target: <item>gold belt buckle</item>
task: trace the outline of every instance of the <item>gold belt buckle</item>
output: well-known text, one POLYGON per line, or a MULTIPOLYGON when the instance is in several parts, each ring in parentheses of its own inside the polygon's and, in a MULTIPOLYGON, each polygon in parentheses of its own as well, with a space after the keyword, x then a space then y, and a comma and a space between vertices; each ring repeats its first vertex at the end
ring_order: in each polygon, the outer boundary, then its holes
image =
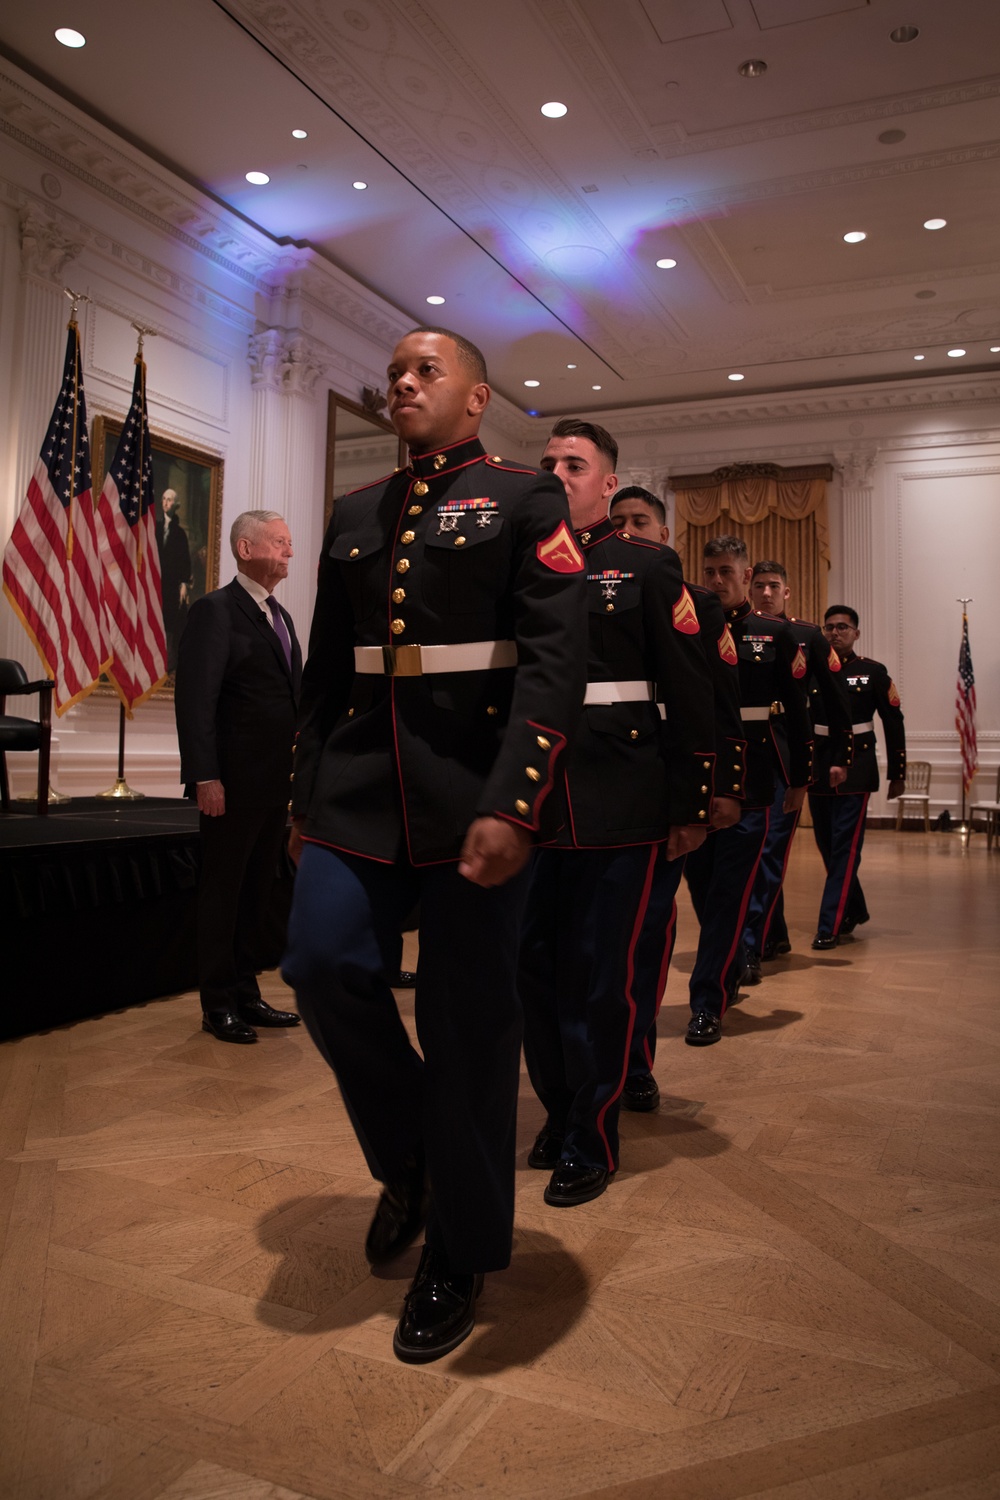
POLYGON ((417 676, 423 673, 420 644, 405 644, 400 646, 386 645, 382 646, 384 673, 390 676, 417 676))
POLYGON ((771 703, 769 712, 771 716, 781 715, 784 711, 784 706, 782 702, 776 700, 771 703))

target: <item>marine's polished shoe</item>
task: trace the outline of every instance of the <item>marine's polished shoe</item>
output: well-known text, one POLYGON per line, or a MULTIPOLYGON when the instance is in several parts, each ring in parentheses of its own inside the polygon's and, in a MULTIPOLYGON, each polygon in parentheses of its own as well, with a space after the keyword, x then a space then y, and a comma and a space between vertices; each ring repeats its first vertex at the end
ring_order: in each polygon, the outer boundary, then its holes
POLYGON ((688 1025, 685 1037, 685 1042, 690 1045, 709 1045, 716 1042, 721 1038, 722 1030, 721 1017, 703 1010, 694 1013, 688 1025))
POLYGON ((792 945, 788 939, 765 942, 761 955, 762 961, 770 961, 777 957, 786 955, 792 951, 792 945))
POLYGON ((384 1184, 366 1239, 364 1249, 368 1263, 377 1268, 393 1260, 409 1246, 424 1227, 428 1204, 428 1188, 423 1161, 414 1160, 408 1163, 401 1178, 384 1184))
POLYGON ((624 1108, 633 1112, 651 1112, 657 1109, 660 1103, 660 1090, 651 1072, 626 1079, 621 1098, 621 1103, 624 1108))
POLYGON ((235 1010, 213 1010, 203 1013, 202 1029, 222 1041, 245 1044, 254 1043, 258 1040, 256 1031, 242 1019, 235 1010))
POLYGON ((822 951, 829 950, 837 947, 839 942, 839 937, 835 935, 819 932, 814 938, 811 945, 813 950, 822 951))
POLYGON ((564 1161, 557 1166, 544 1193, 544 1201, 551 1206, 574 1206, 588 1202, 603 1194, 615 1174, 613 1170, 564 1161))
POLYGON ((740 984, 747 987, 758 985, 762 982, 761 957, 755 950, 747 950, 744 969, 740 979, 740 984))
POLYGON ((393 1338, 393 1351, 400 1361, 415 1364, 428 1363, 445 1355, 462 1343, 473 1330, 475 1322, 475 1302, 483 1286, 483 1273, 453 1273, 441 1252, 425 1245, 417 1272, 404 1300, 403 1310, 393 1338))
POLYGON ((414 971, 409 971, 400 969, 397 974, 390 982, 392 988, 411 988, 415 987, 417 980, 417 973, 414 971))
POLYGON ((300 1024, 300 1016, 296 1013, 274 1009, 260 997, 252 1000, 241 1002, 238 1007, 238 1014, 244 1022, 263 1027, 292 1027, 300 1024))
POLYGON ((527 1164, 533 1168, 550 1170, 557 1165, 560 1159, 564 1139, 563 1134, 545 1126, 537 1135, 527 1159, 527 1164))

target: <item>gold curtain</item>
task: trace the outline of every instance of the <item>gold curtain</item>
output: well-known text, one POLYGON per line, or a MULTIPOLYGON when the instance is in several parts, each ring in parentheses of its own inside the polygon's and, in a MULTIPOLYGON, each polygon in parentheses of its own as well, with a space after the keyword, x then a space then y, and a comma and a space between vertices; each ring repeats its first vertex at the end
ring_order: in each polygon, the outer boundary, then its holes
POLYGON ((681 477, 672 482, 676 495, 677 534, 675 543, 688 578, 700 580, 703 548, 708 539, 723 533, 735 533, 747 544, 751 564, 760 559, 777 560, 786 568, 791 590, 790 613, 804 619, 820 621, 827 602, 827 578, 830 560, 825 477, 788 478, 771 474, 734 474, 724 478, 718 475, 681 477))

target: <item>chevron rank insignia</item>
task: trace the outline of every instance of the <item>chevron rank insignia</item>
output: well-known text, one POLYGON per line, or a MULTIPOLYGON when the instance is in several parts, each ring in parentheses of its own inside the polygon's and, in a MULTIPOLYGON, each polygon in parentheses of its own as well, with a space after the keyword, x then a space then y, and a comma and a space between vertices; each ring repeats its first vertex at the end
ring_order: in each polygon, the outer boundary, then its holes
POLYGON ((807 666, 806 659, 801 646, 799 646, 793 659, 792 666, 792 673, 794 677, 798 679, 804 677, 807 671, 807 666))
POLYGON ((684 634, 693 635, 699 633, 699 627, 694 603, 685 585, 682 589, 681 595, 673 607, 672 615, 674 628, 684 634))
POLYGON ((831 647, 829 652, 828 665, 831 672, 839 672, 841 669, 841 661, 835 650, 831 647))
POLYGON ((900 696, 894 682, 890 678, 890 682, 887 696, 890 704, 895 707, 901 707, 901 701, 900 696))
POLYGON ((738 664, 738 656, 733 637, 727 623, 718 640, 718 651, 721 659, 729 665, 734 666, 738 664))
POLYGON ((536 553, 540 562, 553 571, 566 574, 582 571, 585 565, 581 552, 566 522, 562 520, 553 533, 548 538, 536 544, 536 553))

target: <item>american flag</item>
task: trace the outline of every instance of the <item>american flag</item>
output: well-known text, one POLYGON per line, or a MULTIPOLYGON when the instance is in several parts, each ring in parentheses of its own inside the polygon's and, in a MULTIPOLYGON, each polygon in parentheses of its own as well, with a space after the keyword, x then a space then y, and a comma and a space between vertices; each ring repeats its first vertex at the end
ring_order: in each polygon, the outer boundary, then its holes
POLYGON ((962 763, 964 792, 968 796, 978 764, 976 727, 975 723, 976 705, 975 682, 970 648, 967 616, 963 610, 963 627, 957 675, 955 724, 959 735, 962 763))
POLYGON ((61 715, 95 689, 108 661, 101 602, 101 569, 91 488, 91 467, 78 326, 74 318, 69 324, 62 385, 28 489, 3 556, 3 590, 33 642, 53 683, 56 712, 61 715))
POLYGON ((156 540, 151 445, 146 406, 144 361, 137 355, 132 401, 97 507, 101 557, 104 569, 103 596, 107 614, 107 632, 112 658, 108 671, 128 715, 163 685, 167 671, 159 557, 156 540))

